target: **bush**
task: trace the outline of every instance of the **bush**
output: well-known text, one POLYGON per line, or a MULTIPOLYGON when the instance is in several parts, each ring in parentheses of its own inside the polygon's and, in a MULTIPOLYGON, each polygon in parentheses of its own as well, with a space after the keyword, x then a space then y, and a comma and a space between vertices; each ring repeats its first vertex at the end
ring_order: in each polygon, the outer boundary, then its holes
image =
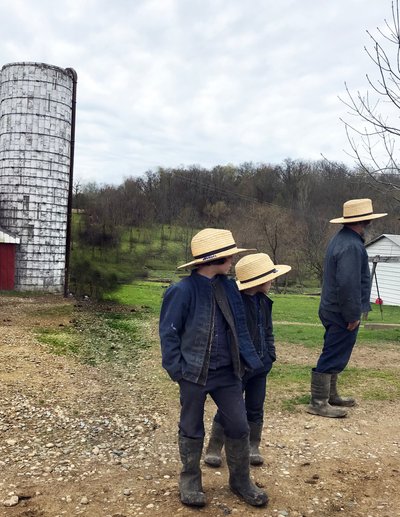
POLYGON ((92 262, 89 259, 85 258, 72 261, 70 272, 70 290, 76 297, 89 296, 94 299, 98 300, 102 298, 105 292, 110 291, 116 288, 118 284, 118 276, 114 272, 110 272, 100 268, 99 265, 92 262))

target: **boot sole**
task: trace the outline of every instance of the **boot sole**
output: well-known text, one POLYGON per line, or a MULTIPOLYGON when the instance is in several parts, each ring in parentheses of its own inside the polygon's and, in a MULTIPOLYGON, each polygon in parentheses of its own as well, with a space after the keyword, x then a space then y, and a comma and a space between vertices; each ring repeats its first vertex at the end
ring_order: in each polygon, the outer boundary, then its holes
POLYGON ((206 500, 204 495, 204 499, 200 499, 196 500, 186 499, 182 497, 180 497, 182 503, 187 506, 196 507, 204 507, 206 504, 206 500))
POLYGON ((306 412, 313 415, 330 418, 343 418, 347 417, 347 412, 345 412, 342 414, 335 415, 323 414, 312 409, 310 409, 306 408, 306 412))
POLYGON ((231 486, 230 487, 231 491, 241 499, 247 503, 248 504, 255 507, 264 507, 268 504, 269 500, 269 499, 266 493, 265 495, 266 499, 265 501, 259 501, 252 499, 247 498, 238 490, 231 486))
POLYGON ((209 466, 213 468, 219 468, 222 464, 222 460, 214 460, 206 457, 204 460, 204 463, 209 466))

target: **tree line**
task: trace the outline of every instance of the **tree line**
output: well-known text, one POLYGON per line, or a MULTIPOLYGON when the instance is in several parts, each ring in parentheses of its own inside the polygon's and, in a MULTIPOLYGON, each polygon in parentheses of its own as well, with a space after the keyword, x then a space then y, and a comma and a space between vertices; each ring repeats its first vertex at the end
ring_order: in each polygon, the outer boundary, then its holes
MULTIPOLYGON (((352 169, 341 163, 332 163, 325 160, 311 161, 286 159, 278 165, 246 163, 239 165, 216 166, 209 169, 194 165, 189 167, 163 168, 146 172, 143 176, 126 178, 121 185, 76 184, 74 190, 74 207, 80 212, 81 222, 77 237, 79 244, 101 248, 118 247, 121 232, 129 228, 143 228, 155 225, 180 227, 182 261, 190 257, 190 239, 195 232, 204 227, 222 227, 231 229, 238 243, 243 246, 254 247, 269 254, 275 263, 288 263, 293 269, 287 281, 301 285, 310 277, 321 280, 323 260, 326 243, 338 226, 329 224, 329 219, 341 215, 343 202, 352 198, 372 197, 375 211, 388 211, 389 216, 372 224, 370 238, 386 233, 400 233, 400 207, 396 200, 375 189, 369 175, 361 169, 352 169)), ((392 175, 387 181, 400 183, 398 175, 392 175)))

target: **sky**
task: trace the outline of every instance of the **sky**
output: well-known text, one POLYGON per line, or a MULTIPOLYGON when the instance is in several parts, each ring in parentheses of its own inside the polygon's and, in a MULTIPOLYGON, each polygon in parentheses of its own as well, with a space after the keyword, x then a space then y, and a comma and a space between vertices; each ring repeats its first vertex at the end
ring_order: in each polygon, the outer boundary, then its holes
POLYGON ((39 62, 76 70, 78 76, 76 140, 74 174, 76 181, 118 185, 131 176, 141 176, 147 171, 163 167, 237 165, 245 162, 279 164, 285 159, 319 160, 321 156, 351 165, 350 149, 341 117, 347 117, 347 109, 339 97, 346 98, 345 82, 353 93, 367 90, 366 73, 378 75, 364 47, 372 48, 366 29, 376 35, 376 28, 391 18, 391 0, 56 0, 0 0, 1 33, 0 66, 13 62, 39 62))

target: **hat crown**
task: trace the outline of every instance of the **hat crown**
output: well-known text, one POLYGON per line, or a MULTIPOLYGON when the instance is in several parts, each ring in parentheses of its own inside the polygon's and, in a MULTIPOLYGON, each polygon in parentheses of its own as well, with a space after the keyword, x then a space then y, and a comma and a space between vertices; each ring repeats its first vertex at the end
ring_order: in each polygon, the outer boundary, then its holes
POLYGON ((366 198, 364 199, 356 199, 347 201, 343 205, 343 217, 346 218, 358 217, 367 216, 373 213, 373 208, 371 199, 366 198))
POLYGON ((257 253, 255 254, 247 255, 238 261, 235 267, 236 276, 239 281, 243 282, 252 278, 271 272, 275 269, 275 266, 268 254, 262 253, 257 253))
POLYGON ((210 256, 230 247, 236 248, 236 244, 232 234, 229 230, 219 229, 207 228, 197 233, 192 239, 191 244, 191 250, 194 258, 208 256, 210 256))

